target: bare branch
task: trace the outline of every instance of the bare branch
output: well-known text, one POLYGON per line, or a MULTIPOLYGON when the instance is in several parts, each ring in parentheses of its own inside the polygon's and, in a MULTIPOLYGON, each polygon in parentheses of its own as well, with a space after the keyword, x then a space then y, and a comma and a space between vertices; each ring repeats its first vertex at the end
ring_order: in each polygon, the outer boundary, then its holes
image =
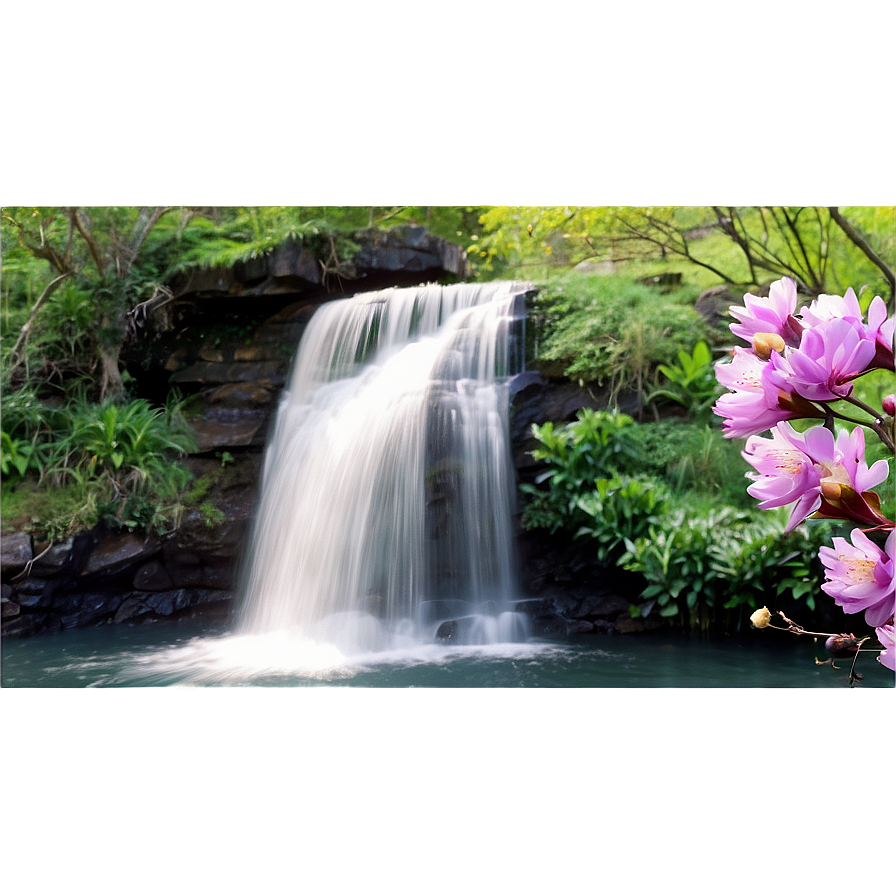
POLYGON ((155 207, 146 222, 142 229, 128 251, 129 257, 125 269, 125 275, 128 273, 144 242, 151 231, 163 216, 175 207, 155 207))
POLYGON ((60 284, 74 273, 68 270, 49 283, 35 303, 28 318, 21 331, 10 356, 10 363, 6 372, 8 376, 21 364, 24 358, 24 347, 39 310, 60 284))
POLYGON ((847 236, 866 256, 874 265, 880 269, 890 286, 891 298, 896 292, 896 274, 878 255, 872 248, 864 237, 844 218, 838 207, 829 207, 830 215, 847 236))
POLYGON ((617 222, 630 232, 629 240, 639 240, 650 243, 684 258, 697 265, 713 272, 724 282, 733 282, 731 278, 714 266, 695 257, 691 253, 684 235, 670 224, 650 215, 645 215, 645 221, 651 226, 660 231, 661 238, 650 233, 650 231, 637 228, 630 222, 623 218, 617 218, 617 222))
POLYGON ((104 266, 101 259, 98 248, 82 218, 79 207, 69 207, 66 210, 72 222, 86 243, 91 256, 101 278, 105 275, 104 266))

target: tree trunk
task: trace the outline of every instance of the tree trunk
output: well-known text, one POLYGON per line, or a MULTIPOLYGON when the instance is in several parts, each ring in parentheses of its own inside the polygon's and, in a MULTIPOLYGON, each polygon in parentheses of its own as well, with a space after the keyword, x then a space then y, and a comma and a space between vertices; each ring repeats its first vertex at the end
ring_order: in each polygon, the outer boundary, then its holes
POLYGON ((119 367, 120 344, 113 347, 100 346, 98 352, 101 363, 101 400, 110 399, 114 400, 120 398, 125 390, 119 367))

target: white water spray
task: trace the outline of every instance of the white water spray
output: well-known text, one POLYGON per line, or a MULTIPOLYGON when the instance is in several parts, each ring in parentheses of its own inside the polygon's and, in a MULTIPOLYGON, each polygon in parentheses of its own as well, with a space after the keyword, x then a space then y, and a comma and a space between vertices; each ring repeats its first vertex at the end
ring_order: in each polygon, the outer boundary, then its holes
POLYGON ((305 333, 265 456, 261 498, 244 580, 240 633, 296 632, 304 639, 333 645, 346 653, 392 649, 432 640, 476 644, 521 640, 527 635, 523 617, 511 610, 516 594, 511 529, 515 487, 508 440, 508 381, 522 366, 522 306, 526 285, 497 282, 384 290, 326 304, 316 312, 305 333))

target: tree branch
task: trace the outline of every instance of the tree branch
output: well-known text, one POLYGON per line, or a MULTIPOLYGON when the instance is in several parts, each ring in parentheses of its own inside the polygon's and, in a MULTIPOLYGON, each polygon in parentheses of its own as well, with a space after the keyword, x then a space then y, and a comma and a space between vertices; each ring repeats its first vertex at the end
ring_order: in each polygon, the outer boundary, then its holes
POLYGON ((133 244, 129 249, 129 257, 125 267, 125 275, 128 273, 144 242, 151 231, 162 217, 175 207, 155 207, 133 244))
POLYGON ((9 375, 19 367, 24 357, 23 350, 36 316, 43 305, 61 283, 73 274, 73 271, 66 271, 49 283, 35 303, 28 318, 21 331, 10 356, 10 364, 5 374, 9 375))
POLYGON ((80 209, 76 207, 69 207, 66 211, 78 231, 87 244, 91 256, 97 268, 99 274, 101 278, 105 275, 104 267, 96 244, 86 227, 81 217, 80 209))
POLYGON ((838 207, 828 207, 831 216, 845 234, 866 256, 874 265, 880 269, 890 286, 891 298, 896 294, 896 274, 876 253, 862 236, 841 214, 838 207))

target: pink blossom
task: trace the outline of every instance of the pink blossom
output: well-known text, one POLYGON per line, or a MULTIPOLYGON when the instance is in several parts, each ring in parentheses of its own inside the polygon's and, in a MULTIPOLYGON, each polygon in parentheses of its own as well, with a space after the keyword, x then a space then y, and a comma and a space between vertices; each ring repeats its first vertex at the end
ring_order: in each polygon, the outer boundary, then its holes
POLYGON ((777 367, 776 355, 766 362, 747 349, 736 347, 731 362, 716 364, 716 377, 720 384, 733 391, 720 397, 713 408, 715 415, 725 418, 723 432, 726 438, 739 438, 763 432, 781 421, 799 418, 824 417, 824 412, 794 393, 777 367))
POLYGON ((876 628, 875 633, 881 645, 885 648, 878 657, 878 661, 891 670, 896 671, 896 655, 894 655, 894 627, 892 622, 876 628))
POLYGON ((896 599, 894 595, 894 531, 891 531, 884 550, 879 549, 860 529, 854 529, 851 534, 852 545, 842 537, 833 537, 833 547, 820 547, 819 556, 825 568, 826 581, 821 587, 848 614, 865 611, 865 620, 868 625, 878 627, 893 620, 896 599))
POLYGON ((881 297, 876 296, 869 307, 866 331, 868 338, 874 340, 876 348, 874 365, 894 371, 894 331, 896 331, 896 317, 887 317, 886 303, 881 297))
POLYGON ((796 502, 785 530, 790 531, 812 514, 850 519, 875 525, 890 522, 878 512, 879 503, 869 490, 886 479, 889 469, 887 462, 881 459, 869 468, 864 460, 864 433, 858 426, 852 433, 841 431, 836 437, 825 427, 814 427, 803 433, 797 432, 789 423, 781 422, 773 428, 770 440, 754 436, 748 439, 743 456, 758 472, 747 474, 755 481, 746 491, 760 501, 759 508, 766 509, 783 506, 796 502))
POLYGON ((817 326, 825 322, 835 319, 847 319, 856 323, 862 323, 862 314, 854 290, 850 287, 843 296, 821 294, 816 297, 808 307, 803 307, 797 316, 809 327, 817 326))
POLYGON ((819 324, 804 331, 798 348, 788 351, 786 357, 775 354, 772 360, 795 392, 810 401, 831 401, 847 397, 853 392, 852 380, 867 369, 875 357, 876 343, 866 335, 863 325, 845 319, 837 318, 819 324))
POLYGON ((755 333, 776 333, 788 342, 794 338, 793 327, 799 327, 799 322, 793 317, 796 307, 797 293, 794 281, 786 277, 771 284, 768 297, 755 296, 748 293, 744 297, 744 306, 730 306, 729 311, 740 323, 730 324, 730 329, 733 334, 752 344, 755 333))

